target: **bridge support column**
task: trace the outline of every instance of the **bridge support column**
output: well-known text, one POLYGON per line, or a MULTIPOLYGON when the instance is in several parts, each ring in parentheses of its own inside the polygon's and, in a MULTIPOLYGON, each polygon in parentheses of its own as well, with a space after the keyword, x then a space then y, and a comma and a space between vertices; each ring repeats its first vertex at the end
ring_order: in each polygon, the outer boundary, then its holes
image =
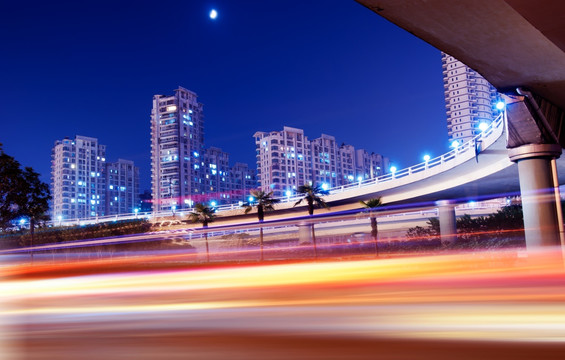
POLYGON ((455 210, 455 202, 448 200, 436 201, 436 205, 438 205, 438 210, 440 230, 441 241, 442 245, 449 245, 455 243, 457 239, 456 219, 455 210))
POLYGON ((312 243, 312 224, 306 223, 300 223, 296 226, 298 226, 299 230, 298 230, 299 244, 310 243, 312 243))
POLYGON ((560 235, 555 196, 551 160, 560 156, 562 146, 553 144, 527 144, 509 150, 509 156, 511 161, 517 162, 518 166, 526 242, 527 250, 532 250, 542 246, 560 246, 560 235))

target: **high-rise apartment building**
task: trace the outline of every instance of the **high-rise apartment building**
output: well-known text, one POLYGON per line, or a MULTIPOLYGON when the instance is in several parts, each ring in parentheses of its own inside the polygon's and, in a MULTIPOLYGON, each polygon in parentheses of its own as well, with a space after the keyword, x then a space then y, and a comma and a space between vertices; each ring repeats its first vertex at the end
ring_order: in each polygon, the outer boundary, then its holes
POLYGON ((77 136, 73 139, 66 138, 55 142, 55 146, 52 150, 51 183, 52 201, 52 214, 55 221, 81 219, 105 215, 105 199, 106 179, 105 175, 106 165, 106 146, 98 144, 98 139, 84 136, 77 136))
POLYGON ((172 96, 154 95, 153 100, 153 105, 151 113, 151 153, 152 163, 151 172, 153 207, 153 211, 171 210, 191 207, 193 202, 192 197, 205 193, 203 152, 204 148, 204 126, 203 105, 197 101, 197 94, 180 86, 172 96))
POLYGON ((216 147, 210 147, 204 151, 205 192, 208 194, 207 199, 214 200, 220 203, 226 203, 230 202, 231 196, 230 191, 231 191, 229 159, 229 154, 216 147))
POLYGON ((244 199, 251 188, 256 188, 256 183, 250 188, 250 183, 255 181, 255 172, 239 162, 232 169, 229 164, 229 154, 216 147, 204 148, 204 126, 203 105, 198 102, 197 94, 180 86, 173 96, 154 95, 151 115, 152 191, 153 211, 164 211, 190 208, 197 202, 213 202, 217 204, 236 203, 244 199))
POLYGON ((134 165, 133 161, 120 159, 115 162, 106 162, 106 185, 107 187, 105 196, 106 200, 106 215, 130 214, 135 212, 139 205, 139 168, 134 165))
POLYGON ((98 139, 84 136, 77 136, 73 139, 66 138, 56 141, 52 153, 52 165, 51 188, 53 198, 51 208, 53 219, 57 221, 80 220, 108 215, 131 214, 139 203, 139 170, 132 161, 120 159, 116 162, 106 162, 106 146, 99 144, 98 139))
POLYGON ((236 162, 230 171, 231 193, 231 199, 239 201, 245 201, 249 194, 250 190, 257 189, 258 186, 256 172, 254 169, 249 168, 248 164, 236 162))
POLYGON ((460 143, 468 141, 481 132, 479 126, 481 123, 490 124, 499 112, 496 109, 495 105, 499 97, 497 91, 491 84, 475 71, 453 57, 447 54, 442 52, 442 62, 444 85, 444 90, 447 114, 447 118, 448 136, 451 143, 456 140, 460 143))
POLYGON ((320 138, 310 141, 304 134, 303 130, 284 126, 283 131, 259 132, 254 133, 257 151, 257 177, 261 189, 265 191, 273 191, 275 196, 280 197, 295 193, 296 189, 302 185, 325 184, 329 187, 340 186, 383 175, 388 167, 388 159, 374 153, 370 154, 361 149, 356 149, 350 145, 344 145, 338 146, 336 140, 333 136, 322 134, 320 138))

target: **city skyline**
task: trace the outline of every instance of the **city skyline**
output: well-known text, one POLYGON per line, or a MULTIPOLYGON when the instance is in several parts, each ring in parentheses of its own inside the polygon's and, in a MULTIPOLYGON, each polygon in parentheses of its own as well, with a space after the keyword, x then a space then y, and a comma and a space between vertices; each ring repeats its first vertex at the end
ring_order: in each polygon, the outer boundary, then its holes
POLYGON ((4 80, 1 90, 3 129, 0 139, 6 151, 26 166, 32 166, 48 183, 50 150, 55 139, 82 134, 98 138, 108 147, 108 152, 134 161, 140 168, 140 191, 150 188, 150 98, 155 94, 165 94, 173 88, 184 86, 198 93, 206 112, 207 145, 220 147, 234 159, 251 165, 256 162, 253 135, 256 131, 292 126, 304 129, 308 133, 338 134, 341 141, 385 155, 398 169, 418 163, 427 152, 433 157, 448 150, 440 52, 415 37, 380 18, 355 2, 334 1, 309 3, 291 2, 283 9, 258 2, 235 3, 217 2, 218 19, 211 20, 207 15, 212 5, 206 2, 167 2, 158 8, 143 4, 136 5, 100 3, 96 6, 69 2, 42 4, 29 9, 17 4, 3 4, 2 23, 6 28, 2 36, 7 56, 1 60, 4 80), (140 25, 154 18, 153 26, 140 25), (178 9, 173 14, 168 6, 178 9))

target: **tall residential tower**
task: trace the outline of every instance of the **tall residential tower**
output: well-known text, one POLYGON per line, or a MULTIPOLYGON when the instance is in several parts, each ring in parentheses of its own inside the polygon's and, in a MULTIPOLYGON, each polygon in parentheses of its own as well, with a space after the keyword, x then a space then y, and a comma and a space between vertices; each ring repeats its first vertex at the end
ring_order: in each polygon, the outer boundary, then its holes
POLYGON ((388 166, 388 158, 343 144, 338 146, 336 140, 333 136, 322 134, 320 138, 310 141, 304 134, 304 130, 284 126, 283 131, 259 132, 254 133, 257 151, 257 177, 262 191, 273 191, 276 198, 294 194, 300 185, 324 184, 329 187, 341 186, 384 175, 388 166))
POLYGON ((154 95, 151 115, 152 193, 153 211, 172 211, 191 208, 197 202, 216 204, 237 203, 245 198, 249 191, 251 182, 255 182, 255 171, 248 168, 246 164, 237 163, 233 168, 229 166, 229 154, 216 147, 204 148, 204 126, 203 105, 197 101, 197 94, 180 86, 173 96, 154 95))
POLYGON ((498 94, 495 88, 491 84, 475 71, 453 57, 447 54, 442 52, 442 62, 447 119, 448 135, 450 142, 457 141, 460 143, 468 141, 480 133, 479 125, 482 123, 490 124, 499 112, 496 109, 495 105, 498 99, 498 94))
POLYGON ((172 96, 154 95, 153 100, 153 105, 151 113, 151 155, 152 163, 151 172, 153 207, 153 211, 171 210, 191 207, 193 203, 192 197, 204 193, 203 177, 204 172, 203 155, 204 146, 203 105, 197 101, 197 94, 180 86, 172 96))
POLYGON ((106 162, 106 146, 98 144, 98 139, 84 136, 77 136, 73 139, 66 138, 56 141, 52 150, 51 183, 51 190, 53 198, 52 205, 52 213, 54 221, 62 221, 100 216, 105 216, 105 199, 106 179, 105 174, 106 162))

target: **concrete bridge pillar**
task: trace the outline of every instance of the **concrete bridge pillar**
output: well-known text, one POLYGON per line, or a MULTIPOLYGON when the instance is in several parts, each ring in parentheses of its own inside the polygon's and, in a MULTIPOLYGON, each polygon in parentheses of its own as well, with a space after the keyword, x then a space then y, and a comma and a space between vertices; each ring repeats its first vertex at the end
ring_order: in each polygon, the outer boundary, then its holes
POLYGON ((312 243, 312 224, 306 223, 300 223, 296 226, 298 226, 299 230, 298 230, 299 244, 310 243, 312 243))
POLYGON ((521 192, 526 244, 528 249, 532 250, 542 246, 560 246, 560 234, 555 197, 552 168, 551 163, 552 159, 560 157, 561 151, 561 146, 556 144, 527 144, 509 150, 509 156, 511 161, 517 162, 518 166, 520 187, 521 192))
POLYGON ((442 245, 449 245, 455 243, 457 239, 456 219, 455 210, 455 202, 448 200, 443 200, 435 202, 438 207, 438 211, 440 228, 440 233, 442 245))

